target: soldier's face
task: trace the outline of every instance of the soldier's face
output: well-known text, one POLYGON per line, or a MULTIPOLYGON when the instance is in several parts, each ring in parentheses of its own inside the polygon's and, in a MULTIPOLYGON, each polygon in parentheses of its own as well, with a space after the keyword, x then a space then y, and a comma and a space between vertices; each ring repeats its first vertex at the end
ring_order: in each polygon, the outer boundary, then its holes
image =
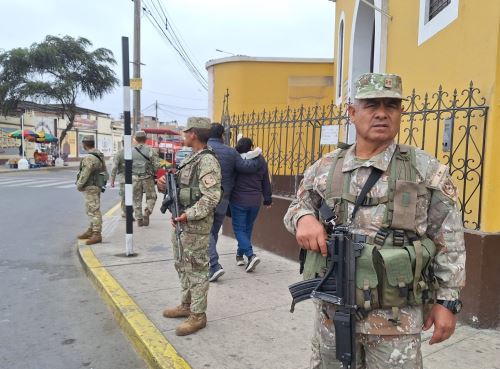
POLYGON ((359 100, 348 108, 351 121, 354 123, 356 130, 356 140, 365 142, 371 144, 385 144, 392 141, 399 131, 401 120, 402 107, 401 100, 389 98, 376 98, 374 99, 367 99, 359 100))
POLYGON ((184 145, 190 147, 192 146, 193 138, 193 136, 194 134, 192 130, 188 130, 190 131, 183 132, 184 140, 184 145))

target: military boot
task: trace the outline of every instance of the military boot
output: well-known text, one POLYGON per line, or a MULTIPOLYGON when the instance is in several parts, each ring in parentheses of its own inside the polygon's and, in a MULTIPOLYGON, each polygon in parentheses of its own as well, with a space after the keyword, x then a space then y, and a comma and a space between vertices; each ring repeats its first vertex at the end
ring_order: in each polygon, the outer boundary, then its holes
POLYGON ((89 229, 82 234, 77 236, 78 239, 88 239, 90 238, 92 234, 92 230, 90 229, 89 229))
POLYGON ((142 227, 144 224, 144 223, 143 219, 137 219, 137 223, 138 227, 142 227))
POLYGON ((189 317, 191 314, 190 308, 190 304, 182 304, 174 308, 168 308, 164 310, 163 315, 164 317, 169 318, 189 317))
POLYGON ((184 336, 192 334, 205 327, 207 322, 206 315, 205 313, 197 314, 192 313, 187 320, 180 324, 176 329, 176 335, 180 336, 184 336))
POLYGON ((90 245, 103 242, 102 241, 102 237, 100 232, 93 232, 90 238, 86 241, 86 245, 90 245))
POLYGON ((149 220, 150 212, 147 210, 145 210, 143 217, 143 225, 145 226, 149 226, 149 220))

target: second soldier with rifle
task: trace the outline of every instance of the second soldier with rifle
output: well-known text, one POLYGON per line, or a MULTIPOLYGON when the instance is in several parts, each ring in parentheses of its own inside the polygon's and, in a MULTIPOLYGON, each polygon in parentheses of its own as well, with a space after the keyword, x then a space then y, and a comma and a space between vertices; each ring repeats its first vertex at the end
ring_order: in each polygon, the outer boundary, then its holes
POLYGON ((312 342, 311 369, 341 368, 385 368, 422 369, 421 332, 434 327, 430 345, 446 340, 453 334, 461 304, 458 294, 465 283, 465 250, 461 215, 457 207, 457 190, 451 180, 448 169, 435 158, 421 150, 393 142, 400 129, 402 110, 402 81, 398 75, 367 73, 356 80, 354 102, 348 107, 350 120, 356 129, 356 143, 350 147, 342 147, 323 157, 306 170, 296 198, 290 206, 284 220, 286 228, 294 234, 305 255, 303 266, 304 279, 322 278, 323 284, 315 288, 312 294, 315 307, 315 331, 312 342), (339 294, 339 284, 330 283, 329 271, 345 282, 339 294), (337 247, 340 238, 346 247, 337 247), (430 307, 424 317, 424 306, 430 307), (350 331, 355 338, 350 342, 350 331), (353 324, 355 329, 345 329, 353 324))
MULTIPOLYGON (((174 202, 170 208, 175 215, 172 220, 177 229, 172 238, 176 269, 180 279, 181 287, 180 306, 165 309, 163 316, 167 318, 188 318, 176 328, 176 335, 183 336, 191 334, 205 327, 207 323, 206 311, 209 283, 208 279, 209 267, 209 259, 208 255, 209 237, 213 221, 215 209, 221 199, 221 170, 215 154, 207 148, 207 142, 209 137, 210 119, 201 117, 190 117, 187 123, 187 127, 184 131, 184 144, 192 148, 193 154, 184 160, 176 173, 177 198, 170 198, 174 202), (173 206, 177 200, 178 208, 173 206)), ((165 191, 166 184, 165 177, 158 181, 159 190, 165 191)))

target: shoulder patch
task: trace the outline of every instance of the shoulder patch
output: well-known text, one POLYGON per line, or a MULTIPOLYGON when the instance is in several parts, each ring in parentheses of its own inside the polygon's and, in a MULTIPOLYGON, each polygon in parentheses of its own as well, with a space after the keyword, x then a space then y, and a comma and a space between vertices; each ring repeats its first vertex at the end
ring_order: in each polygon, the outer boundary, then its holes
POLYGON ((442 164, 440 164, 437 170, 434 174, 430 182, 430 187, 436 188, 440 188, 439 187, 447 173, 448 169, 448 167, 442 164))
POLYGON ((202 179, 203 182, 206 187, 209 188, 213 186, 218 182, 213 174, 206 174, 202 179))
POLYGON ((455 202, 457 202, 458 198, 458 193, 457 188, 452 181, 451 178, 448 177, 443 183, 441 187, 441 189, 444 194, 455 202))

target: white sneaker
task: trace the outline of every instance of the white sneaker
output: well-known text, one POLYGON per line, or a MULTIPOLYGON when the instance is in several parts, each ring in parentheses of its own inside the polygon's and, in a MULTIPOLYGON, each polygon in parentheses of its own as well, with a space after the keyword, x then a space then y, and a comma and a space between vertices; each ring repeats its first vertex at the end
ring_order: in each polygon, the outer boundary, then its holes
POLYGON ((245 270, 247 272, 251 272, 255 270, 256 266, 260 263, 260 259, 254 254, 248 259, 248 263, 247 266, 245 270))
POLYGON ((245 262, 243 256, 236 255, 236 265, 239 266, 244 266, 245 264, 245 262))

